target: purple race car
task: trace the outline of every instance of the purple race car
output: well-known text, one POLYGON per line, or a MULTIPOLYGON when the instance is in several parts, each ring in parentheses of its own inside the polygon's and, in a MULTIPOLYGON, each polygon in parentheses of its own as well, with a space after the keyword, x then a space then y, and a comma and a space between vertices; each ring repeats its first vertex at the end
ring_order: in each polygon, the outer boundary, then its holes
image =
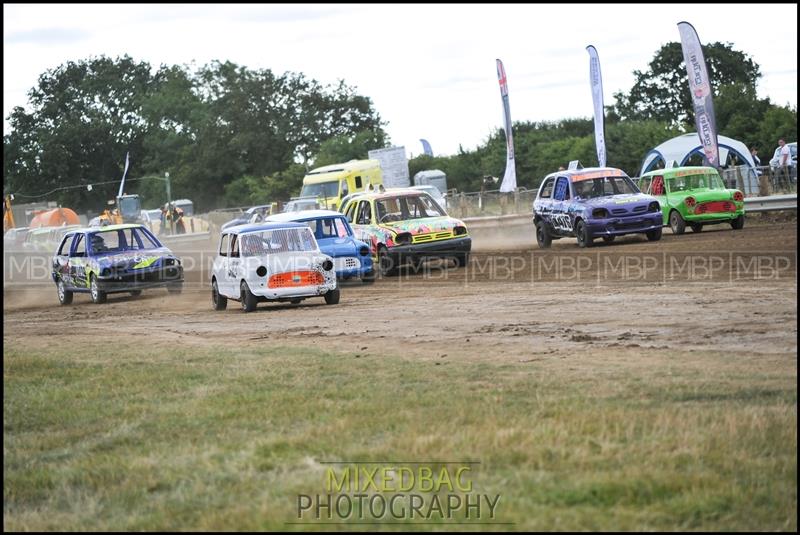
POLYGON ((533 205, 533 221, 536 227, 537 242, 540 248, 549 248, 553 239, 576 236, 579 247, 590 247, 594 238, 602 237, 606 243, 612 242, 616 236, 643 232, 651 242, 661 239, 663 221, 660 205, 654 197, 643 194, 623 171, 615 168, 589 168, 561 171, 550 174, 543 181, 533 205))

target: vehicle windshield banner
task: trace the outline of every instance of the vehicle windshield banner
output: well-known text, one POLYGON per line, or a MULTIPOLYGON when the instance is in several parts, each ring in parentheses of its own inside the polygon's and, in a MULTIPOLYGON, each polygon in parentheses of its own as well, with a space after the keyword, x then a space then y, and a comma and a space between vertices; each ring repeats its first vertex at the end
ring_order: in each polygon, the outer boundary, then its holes
POLYGON ((711 85, 699 38, 693 26, 687 22, 679 22, 678 26, 680 34, 683 54, 688 76, 690 90, 694 108, 696 127, 704 155, 709 164, 716 168, 720 168, 717 130, 713 105, 711 85))
POLYGON ((590 45, 586 47, 590 57, 590 79, 591 89, 594 107, 594 127, 597 157, 598 157, 598 167, 606 167, 606 149, 604 135, 604 111, 602 81, 599 59, 597 52, 594 46, 590 45))
POLYGON ((506 135, 507 145, 507 162, 503 180, 500 187, 500 192, 510 192, 516 190, 516 177, 511 118, 510 113, 507 79, 505 70, 501 60, 497 58, 497 73, 499 82, 504 113, 504 127, 506 135))

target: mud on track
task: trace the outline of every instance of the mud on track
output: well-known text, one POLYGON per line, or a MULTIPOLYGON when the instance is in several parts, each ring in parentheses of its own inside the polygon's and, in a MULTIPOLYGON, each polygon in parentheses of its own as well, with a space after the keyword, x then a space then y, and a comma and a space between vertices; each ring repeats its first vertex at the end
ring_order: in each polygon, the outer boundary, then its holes
POLYGON ((245 315, 232 300, 224 313, 211 310, 206 263, 212 257, 207 252, 185 253, 198 259, 181 296, 168 295, 166 290, 151 290, 136 298, 121 294, 111 295, 106 305, 92 305, 87 294, 76 294, 73 306, 59 307, 54 286, 44 275, 4 283, 4 344, 44 349, 51 344, 80 346, 90 331, 93 342, 145 344, 149 351, 168 346, 288 344, 354 352, 361 357, 376 357, 386 352, 439 360, 443 365, 458 359, 502 359, 511 362, 526 362, 586 353, 602 358, 653 351, 726 351, 748 355, 796 353, 797 305, 796 266, 796 222, 753 224, 736 233, 722 226, 679 237, 665 233, 660 243, 633 236, 581 251, 572 240, 557 241, 550 250, 491 251, 491 244, 481 244, 467 269, 447 268, 433 262, 419 274, 406 271, 368 286, 355 281, 342 284, 341 304, 327 307, 321 298, 307 300, 300 304, 260 304, 256 311, 245 315))

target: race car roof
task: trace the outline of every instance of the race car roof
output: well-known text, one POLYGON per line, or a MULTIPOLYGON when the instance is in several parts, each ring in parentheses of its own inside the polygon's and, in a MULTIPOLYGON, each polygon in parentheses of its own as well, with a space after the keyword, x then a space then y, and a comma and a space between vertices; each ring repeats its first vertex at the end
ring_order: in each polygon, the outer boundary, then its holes
POLYGON ((301 223, 289 222, 263 222, 265 223, 246 224, 234 226, 226 229, 222 232, 229 233, 240 234, 242 233, 291 228, 307 228, 307 226, 301 223))
POLYGON ((570 170, 564 170, 553 173, 547 176, 567 176, 571 182, 607 177, 624 176, 628 176, 625 172, 617 168, 605 167, 597 167, 593 168, 586 168, 570 170))
POLYGON ((337 216, 340 217, 345 217, 340 212, 329 210, 300 210, 302 211, 278 213, 268 216, 266 220, 269 222, 294 221, 304 221, 317 218, 337 216))

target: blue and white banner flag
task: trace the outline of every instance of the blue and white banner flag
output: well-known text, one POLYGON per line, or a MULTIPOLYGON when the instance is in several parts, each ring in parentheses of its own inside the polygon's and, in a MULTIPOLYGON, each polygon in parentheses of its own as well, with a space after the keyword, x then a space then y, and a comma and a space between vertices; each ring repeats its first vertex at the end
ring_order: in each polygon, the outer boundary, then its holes
POLYGON ((604 136, 604 108, 602 80, 599 58, 596 50, 594 46, 590 45, 586 47, 590 57, 590 80, 594 109, 594 127, 597 157, 599 166, 606 167, 606 148, 604 136))
POLYGON ((687 22, 679 22, 678 26, 681 38, 683 54, 689 81, 689 86, 693 103, 697 131, 705 158, 709 165, 715 167, 720 168, 717 131, 712 96, 711 84, 698 35, 693 26, 687 22))
POLYGON ((504 126, 507 142, 507 160, 506 167, 502 183, 501 182, 500 192, 511 192, 517 189, 512 130, 509 101, 507 79, 505 70, 501 60, 497 58, 497 73, 499 82, 504 114, 504 126))
POLYGON ((433 155, 432 149, 430 143, 425 139, 420 139, 420 141, 423 147, 423 152, 424 154, 432 157, 433 155))

